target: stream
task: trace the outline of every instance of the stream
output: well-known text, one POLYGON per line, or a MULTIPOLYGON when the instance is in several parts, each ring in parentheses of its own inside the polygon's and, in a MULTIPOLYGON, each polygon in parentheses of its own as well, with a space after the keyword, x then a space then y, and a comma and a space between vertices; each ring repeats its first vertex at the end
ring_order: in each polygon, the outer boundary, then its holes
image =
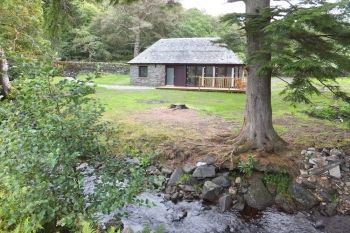
POLYGON ((182 201, 175 204, 173 202, 164 200, 161 193, 143 193, 137 198, 147 200, 154 205, 150 207, 144 206, 137 206, 131 205, 124 208, 129 215, 122 219, 123 224, 131 229, 135 232, 141 232, 146 225, 155 230, 161 226, 165 232, 174 233, 227 233, 231 232, 248 233, 307 233, 326 232, 318 230, 314 227, 314 223, 308 220, 304 214, 300 213, 296 215, 291 215, 275 211, 271 209, 265 211, 259 214, 259 216, 253 217, 249 220, 241 217, 239 213, 235 212, 229 212, 221 213, 216 206, 205 206, 199 201, 188 202, 182 201))

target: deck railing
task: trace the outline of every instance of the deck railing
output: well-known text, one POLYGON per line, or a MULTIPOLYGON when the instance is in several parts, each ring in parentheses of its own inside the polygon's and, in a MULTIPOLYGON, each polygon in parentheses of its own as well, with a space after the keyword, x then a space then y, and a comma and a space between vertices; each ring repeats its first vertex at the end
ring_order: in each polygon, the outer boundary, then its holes
POLYGON ((221 88, 228 88, 245 89, 246 87, 246 79, 244 78, 221 77, 220 77, 198 77, 199 81, 198 80, 199 87, 221 88))

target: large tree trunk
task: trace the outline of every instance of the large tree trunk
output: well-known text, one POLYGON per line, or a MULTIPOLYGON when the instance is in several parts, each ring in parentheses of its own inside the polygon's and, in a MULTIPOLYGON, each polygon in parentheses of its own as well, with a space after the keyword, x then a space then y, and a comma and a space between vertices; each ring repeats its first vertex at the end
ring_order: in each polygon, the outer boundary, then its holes
POLYGON ((134 29, 135 36, 134 49, 134 57, 138 56, 140 51, 141 35, 141 31, 140 26, 136 26, 134 29))
POLYGON ((2 95, 6 97, 9 95, 11 88, 11 84, 9 79, 8 70, 8 63, 5 54, 4 49, 3 51, 0 47, 0 76, 2 87, 2 95))
POLYGON ((246 22, 247 46, 248 74, 246 96, 246 106, 244 124, 240 133, 234 141, 236 153, 252 149, 256 149, 271 152, 285 145, 285 142, 278 136, 273 127, 272 120, 271 93, 271 70, 268 66, 271 60, 271 55, 269 42, 263 30, 270 22, 269 18, 259 13, 270 7, 270 0, 245 0, 247 17, 246 22))

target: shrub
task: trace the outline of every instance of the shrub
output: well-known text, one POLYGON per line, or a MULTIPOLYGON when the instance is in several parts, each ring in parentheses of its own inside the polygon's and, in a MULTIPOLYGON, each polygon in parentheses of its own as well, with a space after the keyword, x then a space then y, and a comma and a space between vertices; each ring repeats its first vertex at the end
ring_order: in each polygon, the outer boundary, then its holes
POLYGON ((242 160, 239 161, 238 166, 240 172, 248 176, 251 176, 253 172, 256 162, 256 161, 253 155, 251 154, 249 154, 247 159, 246 161, 242 160))
POLYGON ((102 106, 90 95, 94 93, 94 87, 89 86, 84 82, 76 82, 64 80, 57 83, 52 82, 52 77, 56 73, 48 68, 34 79, 24 78, 19 79, 14 82, 13 100, 1 101, 0 110, 0 219, 0 230, 9 231, 27 220, 31 223, 28 232, 36 231, 41 228, 74 227, 77 223, 78 216, 81 215, 90 220, 95 212, 123 206, 127 202, 131 202, 135 194, 140 190, 142 182, 142 171, 129 166, 119 160, 108 155, 111 131, 107 124, 100 121, 103 110, 102 106), (83 175, 76 169, 83 159, 104 161, 109 159, 105 169, 98 171, 102 182, 97 188, 91 205, 87 205, 85 197, 82 192, 82 185, 83 175), (114 188, 118 181, 128 183, 127 187, 114 188))

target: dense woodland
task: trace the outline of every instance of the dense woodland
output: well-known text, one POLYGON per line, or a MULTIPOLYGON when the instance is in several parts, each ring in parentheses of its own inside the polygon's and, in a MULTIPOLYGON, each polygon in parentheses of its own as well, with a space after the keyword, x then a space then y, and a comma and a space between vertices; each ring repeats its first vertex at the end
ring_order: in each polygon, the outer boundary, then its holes
POLYGON ((141 191, 147 179, 145 172, 155 155, 148 151, 144 153, 126 144, 121 144, 117 129, 101 120, 104 108, 94 96, 95 88, 86 84, 90 79, 74 82, 55 80, 60 71, 52 66, 54 60, 127 61, 161 38, 180 37, 220 37, 245 60, 249 71, 244 125, 240 135, 233 141, 234 153, 258 150, 271 153, 284 148, 285 143, 278 135, 272 126, 271 85, 272 75, 281 79, 285 76, 294 78, 287 82, 282 98, 290 103, 300 102, 311 104, 313 94, 320 95, 321 86, 329 91, 332 97, 343 103, 345 115, 349 113, 350 94, 342 89, 336 81, 340 77, 348 77, 350 70, 350 6, 347 0, 330 3, 322 0, 299 1, 284 8, 272 7, 267 0, 246 0, 247 14, 229 14, 220 18, 211 16, 195 9, 187 10, 174 1, 156 0, 128 1, 60 0, 0 0, 0 68, 1 72, 0 125, 0 232, 77 232, 86 221, 93 222, 96 212, 109 212, 135 201, 133 197, 141 191), (82 186, 85 170, 80 166, 85 161, 104 169, 96 170, 101 180, 98 190, 90 195, 82 195, 82 186), (130 154, 140 159, 140 164, 135 166, 115 156, 114 148, 123 148, 130 154))

